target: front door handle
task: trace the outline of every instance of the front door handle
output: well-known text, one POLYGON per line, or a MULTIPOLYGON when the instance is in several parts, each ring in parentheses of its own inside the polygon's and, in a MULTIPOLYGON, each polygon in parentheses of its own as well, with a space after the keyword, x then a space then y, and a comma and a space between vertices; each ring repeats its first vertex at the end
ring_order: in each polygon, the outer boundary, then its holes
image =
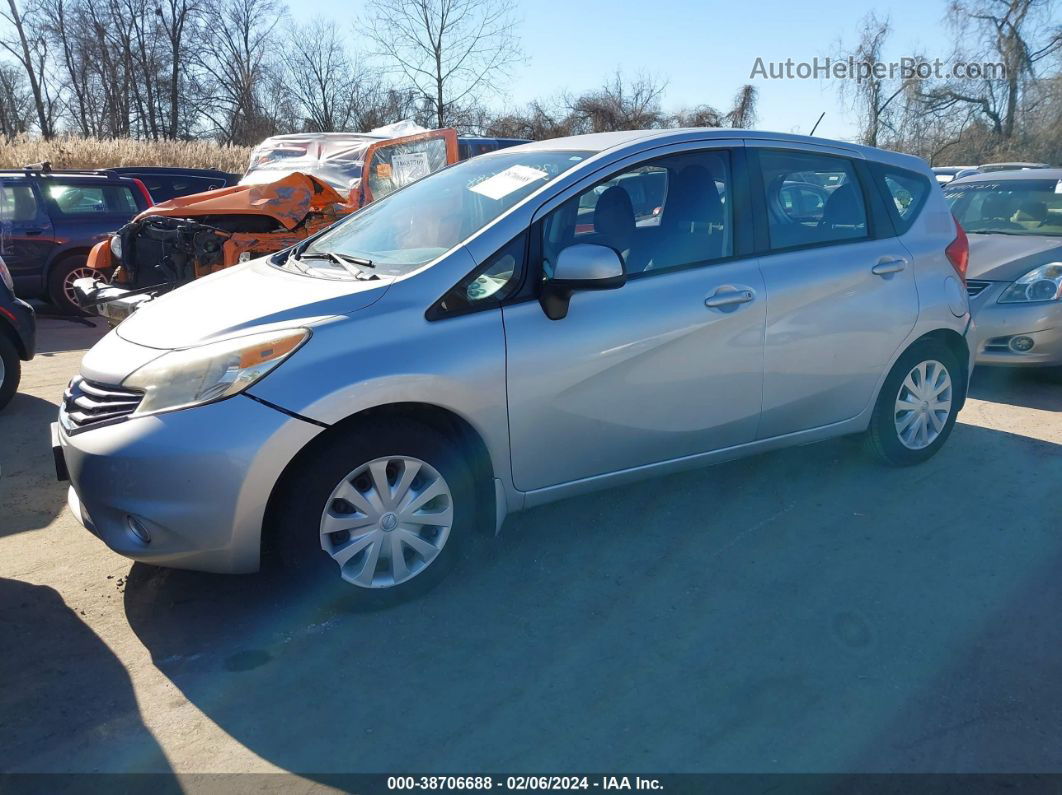
POLYGON ((42 234, 45 230, 42 228, 27 228, 23 230, 24 234, 28 236, 34 236, 42 234))
POLYGON ((894 259, 883 259, 873 266, 872 271, 875 275, 885 275, 901 271, 905 269, 907 261, 901 258, 894 259))
POLYGON ((705 306, 709 308, 717 308, 747 303, 753 300, 755 296, 754 290, 747 288, 739 288, 737 289, 721 289, 705 299, 705 306))

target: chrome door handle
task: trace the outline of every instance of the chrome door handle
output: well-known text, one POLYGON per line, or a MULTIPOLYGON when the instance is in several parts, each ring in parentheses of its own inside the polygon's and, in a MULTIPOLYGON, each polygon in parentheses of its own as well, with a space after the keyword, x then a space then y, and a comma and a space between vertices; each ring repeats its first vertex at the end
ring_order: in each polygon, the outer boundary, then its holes
POLYGON ((902 258, 879 261, 872 269, 872 273, 876 275, 883 275, 898 272, 905 269, 907 262, 902 258))
POLYGON ((709 308, 716 308, 746 303, 751 302, 754 298, 754 291, 750 289, 737 289, 739 290, 718 291, 704 300, 705 306, 709 308))

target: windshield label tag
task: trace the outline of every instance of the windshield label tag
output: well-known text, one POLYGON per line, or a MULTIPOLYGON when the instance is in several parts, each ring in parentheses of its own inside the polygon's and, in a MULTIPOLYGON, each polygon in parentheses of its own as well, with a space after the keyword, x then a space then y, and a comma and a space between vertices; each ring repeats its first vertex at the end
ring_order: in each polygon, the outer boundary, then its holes
POLYGON ((537 180, 547 178, 547 172, 521 165, 515 165, 469 188, 472 191, 496 200, 500 199, 519 189, 528 185, 537 180))
POLYGON ((1062 194, 1062 180, 1058 180, 1056 183, 1055 190, 1055 194, 1062 194))
POLYGON ((400 187, 405 185, 431 173, 428 152, 421 152, 395 153, 391 159, 391 167, 395 184, 400 187))

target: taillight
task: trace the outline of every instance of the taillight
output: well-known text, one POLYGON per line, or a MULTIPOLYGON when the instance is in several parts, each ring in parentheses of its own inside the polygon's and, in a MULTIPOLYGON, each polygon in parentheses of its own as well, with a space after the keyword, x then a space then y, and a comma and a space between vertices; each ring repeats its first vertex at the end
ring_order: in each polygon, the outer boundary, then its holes
POLYGON ((146 202, 146 207, 150 208, 154 205, 154 201, 148 189, 143 181, 138 178, 133 178, 133 180, 136 184, 141 192, 146 202))
POLYGON ((945 248, 945 254, 961 279, 965 283, 969 259, 969 242, 966 233, 957 219, 953 215, 956 231, 956 238, 945 248))

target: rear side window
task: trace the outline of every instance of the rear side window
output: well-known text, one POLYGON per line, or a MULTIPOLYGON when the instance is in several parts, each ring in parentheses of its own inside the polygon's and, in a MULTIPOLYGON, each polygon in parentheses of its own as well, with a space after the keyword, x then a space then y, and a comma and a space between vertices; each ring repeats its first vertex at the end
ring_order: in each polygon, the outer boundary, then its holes
POLYGON ((883 199, 899 235, 908 231, 924 205, 931 187, 930 181, 922 175, 913 172, 875 164, 873 168, 879 189, 884 190, 883 199))
POLYGON ((844 242, 866 238, 868 234, 867 213, 854 165, 845 158, 814 153, 778 150, 762 150, 759 154, 771 250, 844 242))
POLYGON ((62 215, 70 217, 109 214, 133 215, 137 213, 138 209, 131 189, 124 185, 88 184, 49 182, 46 188, 47 194, 62 215))
POLYGON ((0 185, 0 222, 24 222, 37 220, 38 215, 38 204, 32 188, 29 184, 13 184, 9 183, 0 185))

